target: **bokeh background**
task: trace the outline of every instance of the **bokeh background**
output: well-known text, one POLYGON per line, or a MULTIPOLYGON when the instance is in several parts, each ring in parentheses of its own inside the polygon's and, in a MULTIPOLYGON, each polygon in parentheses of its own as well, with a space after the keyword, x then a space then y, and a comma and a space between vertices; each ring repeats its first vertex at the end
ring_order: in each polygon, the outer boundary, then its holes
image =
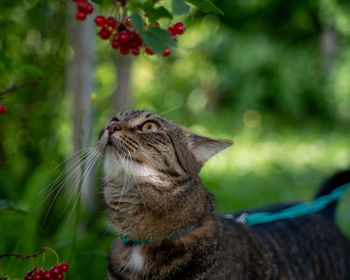
MULTIPOLYGON (((272 203, 311 200, 322 181, 337 170, 350 167, 350 3, 344 0, 294 1, 272 0, 223 0, 215 2, 225 13, 221 16, 194 11, 187 17, 174 18, 185 22, 188 30, 178 39, 178 47, 169 58, 142 55, 132 58, 122 58, 106 42, 99 39, 91 17, 83 23, 74 20, 74 8, 69 1, 19 0, 2 0, 0 4, 0 91, 40 77, 41 81, 13 92, 0 101, 8 106, 8 111, 0 116, 0 254, 10 252, 32 253, 43 246, 51 247, 72 267, 66 279, 105 279, 107 251, 117 233, 110 227, 104 212, 100 168, 96 166, 82 192, 73 190, 76 178, 61 184, 69 175, 72 155, 83 146, 95 144, 99 130, 106 125, 115 112, 126 107, 149 109, 198 133, 212 137, 232 139, 236 144, 208 162, 200 174, 206 187, 216 196, 218 210, 225 213, 272 203)), ((19 280, 32 265, 32 260, 0 259, 0 276, 19 280)), ((343 231, 350 235, 350 193, 344 196, 338 208, 337 221, 343 231)), ((112 15, 116 12, 109 3, 100 8, 104 14, 112 15)), ((48 253, 45 267, 52 265, 56 259, 48 253)), ((39 256, 34 263, 39 266, 42 260, 39 256)))

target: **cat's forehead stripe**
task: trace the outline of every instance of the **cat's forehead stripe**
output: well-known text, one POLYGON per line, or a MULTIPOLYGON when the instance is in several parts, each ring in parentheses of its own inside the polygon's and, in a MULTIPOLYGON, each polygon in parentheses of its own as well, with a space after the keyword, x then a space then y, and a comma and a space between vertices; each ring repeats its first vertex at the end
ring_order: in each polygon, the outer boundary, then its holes
POLYGON ((137 110, 139 111, 128 111, 123 114, 123 120, 125 121, 129 121, 134 120, 138 118, 146 113, 150 113, 146 111, 141 111, 137 110))
POLYGON ((134 124, 137 122, 144 121, 153 117, 155 119, 159 120, 161 119, 158 115, 153 113, 149 111, 143 110, 139 110, 141 111, 128 111, 121 114, 120 115, 120 119, 123 121, 128 122, 134 124))

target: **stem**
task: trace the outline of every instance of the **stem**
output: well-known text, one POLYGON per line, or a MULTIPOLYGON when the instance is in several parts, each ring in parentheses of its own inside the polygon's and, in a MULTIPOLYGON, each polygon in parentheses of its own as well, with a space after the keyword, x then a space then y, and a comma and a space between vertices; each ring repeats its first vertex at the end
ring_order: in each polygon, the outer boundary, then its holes
POLYGON ((48 247, 44 247, 43 249, 51 251, 56 257, 56 263, 58 266, 59 262, 59 257, 57 253, 52 249, 48 247))
POLYGON ((0 261, 1 259, 1 258, 6 257, 14 256, 22 259, 33 258, 40 254, 41 254, 48 248, 42 248, 40 249, 36 252, 32 254, 28 255, 24 255, 19 253, 9 253, 0 255, 0 261))
POLYGON ((45 247, 40 249, 34 253, 33 254, 25 255, 18 253, 9 253, 0 255, 0 260, 4 257, 10 257, 12 256, 17 257, 21 259, 24 259, 33 258, 39 255, 40 254, 44 254, 43 259, 44 262, 45 258, 45 251, 48 250, 52 252, 56 257, 57 263, 58 266, 59 262, 59 257, 57 253, 52 249, 48 247, 45 247))
POLYGON ((41 268, 43 268, 45 261, 45 259, 46 255, 45 250, 42 255, 42 259, 41 268))
POLYGON ((38 83, 39 82, 42 80, 42 77, 38 77, 38 78, 31 80, 26 81, 21 84, 17 85, 18 84, 14 84, 9 88, 5 90, 0 92, 0 99, 1 99, 6 95, 14 92, 15 91, 27 86, 38 83))

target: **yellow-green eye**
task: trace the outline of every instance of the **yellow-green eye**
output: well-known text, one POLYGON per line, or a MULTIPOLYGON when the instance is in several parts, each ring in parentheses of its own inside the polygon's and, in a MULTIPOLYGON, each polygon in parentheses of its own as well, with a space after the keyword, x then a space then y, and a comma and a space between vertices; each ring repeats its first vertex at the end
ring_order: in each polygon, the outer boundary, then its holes
POLYGON ((142 129, 142 132, 156 132, 160 130, 159 126, 155 123, 150 121, 143 124, 141 131, 142 129))

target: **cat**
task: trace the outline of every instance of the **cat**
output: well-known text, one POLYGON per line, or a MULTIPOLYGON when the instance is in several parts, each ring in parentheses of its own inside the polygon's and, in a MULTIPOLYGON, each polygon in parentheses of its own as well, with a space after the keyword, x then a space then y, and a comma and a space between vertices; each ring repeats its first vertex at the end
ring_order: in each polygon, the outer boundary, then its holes
MULTIPOLYGON (((215 205, 213 196, 203 186, 198 174, 205 162, 222 150, 232 145, 232 141, 215 139, 197 135, 152 112, 143 110, 135 110, 117 114, 99 136, 98 147, 104 173, 104 196, 110 222, 124 238, 117 237, 111 247, 108 260, 108 280, 125 279, 205 279, 216 280, 233 279, 237 280, 274 279, 293 280, 311 279, 342 280, 348 279, 350 270, 350 249, 349 242, 336 226, 334 222, 334 211, 336 203, 317 213, 250 227, 233 219, 214 213, 215 205)), ((350 171, 345 171, 335 175, 326 182, 316 196, 327 194, 335 188, 350 181, 350 171)), ((277 211, 285 208, 289 205, 278 205, 262 210, 277 211)))

